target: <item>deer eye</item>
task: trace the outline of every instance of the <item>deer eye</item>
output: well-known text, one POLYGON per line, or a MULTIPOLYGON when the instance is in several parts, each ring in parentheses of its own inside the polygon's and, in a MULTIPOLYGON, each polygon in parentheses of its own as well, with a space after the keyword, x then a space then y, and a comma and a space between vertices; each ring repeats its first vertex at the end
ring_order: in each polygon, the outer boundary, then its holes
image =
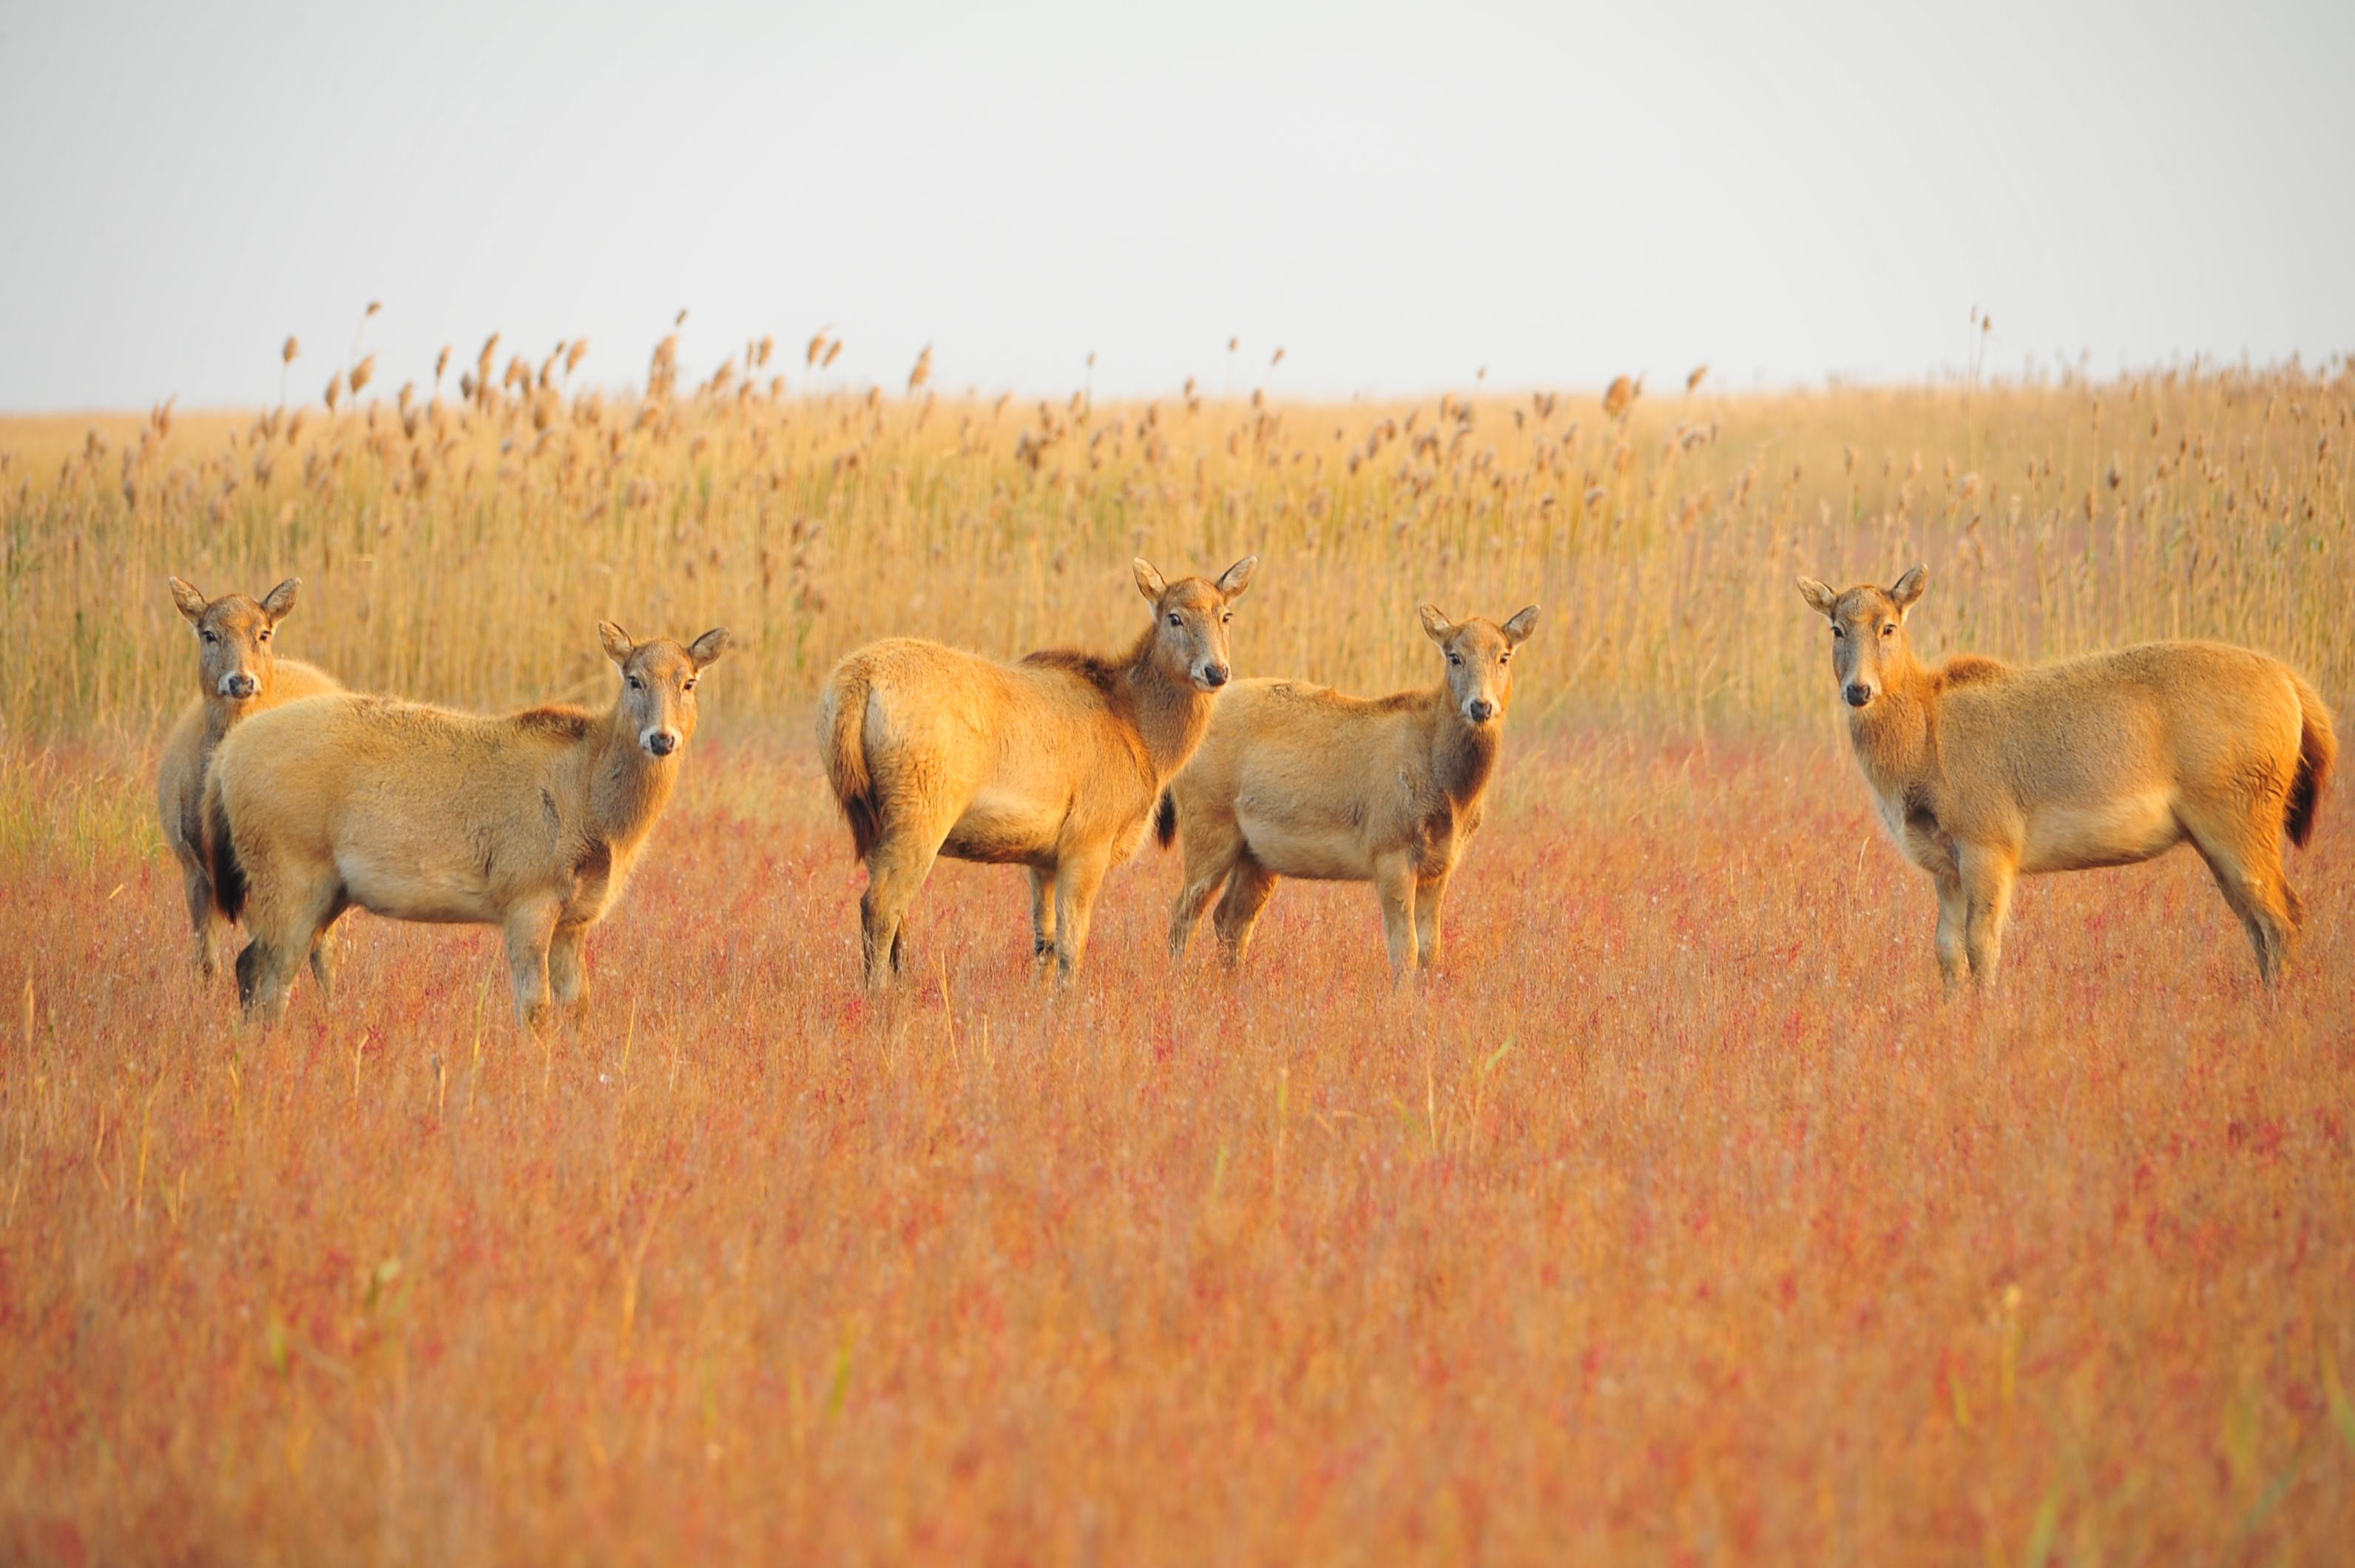
POLYGON ((1232 618, 1231 612, 1226 612, 1221 613, 1221 624, 1231 624, 1232 618))
POLYGON ((257 641, 266 645, 271 639, 272 632, 266 629, 260 632, 257 636, 257 641))
POLYGON ((200 629, 199 633, 200 640, 206 645, 209 645, 217 644, 218 640, 217 635, 213 631, 207 629, 200 629))
POLYGON ((1895 623, 1891 622, 1883 624, 1881 629, 1881 634, 1884 638, 1892 635, 1896 628, 1895 623))
POLYGON ((1455 653, 1451 652, 1447 656, 1448 662, 1452 666, 1460 667, 1462 661, 1459 656, 1455 653))
POLYGON ((1835 624, 1831 628, 1832 636, 1837 640, 1845 637, 1844 628, 1835 624))
POLYGON ((1174 627, 1182 627, 1182 618, 1179 614, 1173 613, 1167 618, 1169 624, 1174 627))
POLYGON ((645 689, 643 682, 638 677, 633 675, 626 677, 628 686, 633 691, 641 691, 645 689))
POLYGON ((697 683, 695 679, 691 678, 683 683, 683 690, 689 692, 693 691, 697 683))
POLYGON ((1498 662, 1500 666, 1506 665, 1509 663, 1511 656, 1509 652, 1499 655, 1498 662))

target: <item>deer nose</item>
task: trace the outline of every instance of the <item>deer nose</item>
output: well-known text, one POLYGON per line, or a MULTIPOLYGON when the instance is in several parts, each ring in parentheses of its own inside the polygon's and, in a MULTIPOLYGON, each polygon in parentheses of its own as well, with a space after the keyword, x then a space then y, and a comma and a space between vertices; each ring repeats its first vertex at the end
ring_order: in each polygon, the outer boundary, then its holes
POLYGON ((650 732, 645 739, 645 744, 648 751, 656 756, 667 756, 677 750, 680 741, 675 732, 666 730, 658 730, 650 732))
POLYGON ((223 683, 225 693, 233 699, 247 699, 258 694, 260 681, 251 674, 240 671, 229 676, 223 683))
POLYGON ((1845 699, 1852 707, 1860 709, 1868 704, 1872 695, 1870 688, 1862 683, 1850 683, 1844 689, 1845 699))
POLYGON ((1485 723, 1496 715, 1496 704, 1486 698, 1474 699, 1467 707, 1468 715, 1475 723, 1485 723))
POLYGON ((1202 677, 1206 685, 1212 689, 1222 688, 1231 678, 1230 667, 1223 664, 1213 664, 1205 667, 1202 677))

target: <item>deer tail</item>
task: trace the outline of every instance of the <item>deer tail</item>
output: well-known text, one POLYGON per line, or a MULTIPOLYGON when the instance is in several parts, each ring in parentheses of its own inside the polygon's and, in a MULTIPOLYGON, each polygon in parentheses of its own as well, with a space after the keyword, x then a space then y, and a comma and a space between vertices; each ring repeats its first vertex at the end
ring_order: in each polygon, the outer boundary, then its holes
POLYGON ((234 923, 241 917, 248 895, 248 879, 236 849, 218 770, 212 769, 206 784, 202 805, 204 857, 208 869, 215 909, 226 919, 234 923))
POLYGON ((1162 848, 1167 849, 1174 843, 1178 833, 1178 807, 1172 792, 1165 786, 1156 805, 1155 825, 1157 840, 1162 848))
POLYGON ((2336 763, 2338 745, 2330 712, 2312 686, 2293 673, 2292 679, 2301 708, 2300 754, 2289 794, 2285 829, 2293 844, 2304 848, 2311 837, 2319 803, 2336 763))
POLYGON ((829 706, 823 710, 820 742, 829 783, 852 833, 855 859, 864 861, 881 834, 880 815, 866 753, 864 730, 871 687, 862 674, 837 674, 828 691, 829 706))

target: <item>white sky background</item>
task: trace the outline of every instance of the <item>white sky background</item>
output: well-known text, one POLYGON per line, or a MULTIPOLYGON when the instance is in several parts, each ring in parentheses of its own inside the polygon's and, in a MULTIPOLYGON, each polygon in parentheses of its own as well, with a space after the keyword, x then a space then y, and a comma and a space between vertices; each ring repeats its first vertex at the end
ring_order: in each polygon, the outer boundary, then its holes
POLYGON ((0 0, 0 409, 274 402, 282 336, 302 336, 293 394, 314 401, 372 298, 379 389, 426 379, 442 343, 466 362, 492 329, 530 357, 585 334, 592 380, 632 384, 682 304, 688 379, 764 332, 797 386, 803 340, 830 324, 848 343, 832 379, 898 387, 921 347, 935 342, 937 388, 1068 393, 1095 350, 1097 394, 1163 393, 1197 376, 1247 389, 1282 344, 1277 394, 1415 393, 1472 385, 1593 387, 1624 369, 1666 385, 1705 360, 1718 386, 1920 378, 1964 361, 1973 304, 1994 315, 1993 366, 2089 353, 2097 371, 2187 355, 2320 357, 2355 347, 2355 6, 2343 0, 2176 4, 1421 5, 161 5, 0 0))

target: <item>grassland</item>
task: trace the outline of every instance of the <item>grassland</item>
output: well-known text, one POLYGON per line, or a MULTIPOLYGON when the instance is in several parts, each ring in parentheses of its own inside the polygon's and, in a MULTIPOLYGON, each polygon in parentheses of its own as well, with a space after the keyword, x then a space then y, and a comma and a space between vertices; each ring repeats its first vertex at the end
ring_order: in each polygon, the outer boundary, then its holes
POLYGON ((2311 911, 2301 969, 2271 994, 2194 859, 2028 883, 1998 992, 1950 1003, 1936 989, 1929 891, 1881 838, 1831 723, 1822 645, 1788 579, 1933 570, 1916 642, 2027 659, 2154 635, 2221 635, 2291 657, 2347 712, 2355 388, 2345 368, 1750 398, 1490 399, 1392 406, 1012 404, 665 384, 651 398, 573 395, 554 356, 482 395, 292 416, 0 422, 0 579, 16 634, 0 685, 0 1558, 48 1561, 599 1560, 764 1555, 885 1560, 2335 1561, 2355 1530, 2355 879, 2343 793, 2292 869, 2311 911), (1151 854, 1111 882, 1082 985, 1059 1001, 1034 982, 1018 877, 947 866, 918 913, 920 983, 879 1004, 856 987, 853 868, 804 737, 826 664, 868 635, 916 629, 995 650, 1127 635, 1129 555, 1200 569, 1251 549, 1266 562, 1235 624, 1238 667, 1379 688, 1429 677, 1414 603, 1496 614, 1541 600, 1498 803, 1453 899, 1448 956, 1428 987, 1391 990, 1367 890, 1286 886, 1241 978, 1159 947, 1175 867, 1151 854), (486 705, 601 691, 592 618, 674 633, 732 624, 678 806, 590 955, 598 992, 583 1028, 543 1043, 513 1034, 494 939, 354 919, 344 999, 257 1037, 195 976, 146 795, 160 721, 193 684, 165 571, 216 592, 305 577, 285 649, 361 684, 486 705))

